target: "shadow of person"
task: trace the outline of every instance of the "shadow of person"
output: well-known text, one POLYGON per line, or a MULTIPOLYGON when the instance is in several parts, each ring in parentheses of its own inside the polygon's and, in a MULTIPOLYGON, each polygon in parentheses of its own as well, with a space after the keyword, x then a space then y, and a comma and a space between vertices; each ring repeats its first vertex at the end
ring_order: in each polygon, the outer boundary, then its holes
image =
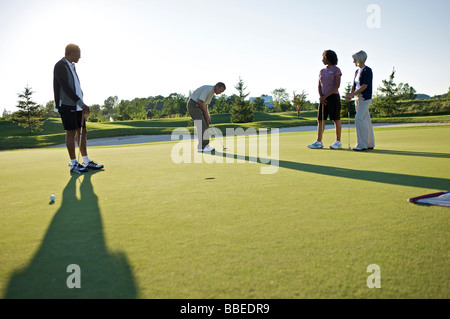
MULTIPOLYGON (((427 188, 437 190, 448 191, 450 184, 450 179, 424 176, 385 172, 366 170, 353 169, 328 166, 289 161, 285 160, 279 160, 278 163, 279 167, 298 171, 330 176, 372 182, 381 183, 404 186, 423 188, 427 188)), ((269 162, 271 166, 273 162, 269 159, 265 159, 260 157, 253 157, 246 155, 242 155, 216 151, 213 155, 217 156, 229 158, 236 160, 241 160, 253 163, 259 163, 267 165, 269 162)))
POLYGON ((375 149, 369 152, 373 154, 376 153, 391 155, 396 155, 415 156, 422 157, 441 158, 450 158, 450 154, 448 153, 437 153, 429 152, 409 151, 391 150, 375 149))
POLYGON ((25 268, 18 270, 12 275, 6 291, 5 298, 15 299, 32 298, 103 298, 107 299, 120 298, 136 298, 137 290, 133 276, 125 254, 121 252, 117 253, 108 252, 105 242, 101 214, 98 203, 98 199, 93 187, 91 179, 96 172, 90 172, 83 175, 72 175, 63 193, 61 206, 53 218, 38 250, 30 262, 25 268), (69 288, 68 278, 76 274, 73 269, 67 268, 71 265, 79 265, 79 277, 80 288, 69 288), (80 191, 80 199, 77 198, 77 180, 81 180, 80 191))

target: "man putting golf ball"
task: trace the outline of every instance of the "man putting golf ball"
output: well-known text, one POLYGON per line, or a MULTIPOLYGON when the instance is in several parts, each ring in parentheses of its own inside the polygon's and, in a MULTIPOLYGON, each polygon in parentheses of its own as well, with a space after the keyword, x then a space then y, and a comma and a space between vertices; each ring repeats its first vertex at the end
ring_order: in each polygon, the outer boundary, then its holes
POLYGON ((195 90, 189 98, 187 104, 187 108, 196 128, 198 136, 198 152, 211 152, 215 149, 209 146, 209 135, 206 131, 211 123, 211 119, 208 108, 214 96, 221 94, 227 89, 223 82, 219 82, 215 85, 205 85, 195 90))

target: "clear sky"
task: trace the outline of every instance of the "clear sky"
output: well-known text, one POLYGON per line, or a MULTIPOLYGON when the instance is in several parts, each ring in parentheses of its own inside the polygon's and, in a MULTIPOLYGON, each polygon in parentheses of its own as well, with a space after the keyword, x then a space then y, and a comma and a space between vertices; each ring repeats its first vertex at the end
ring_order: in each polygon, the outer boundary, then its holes
POLYGON ((341 94, 347 82, 352 82, 355 69, 350 55, 360 49, 368 53, 367 65, 374 71, 374 90, 396 69, 396 82, 410 83, 418 92, 432 95, 447 93, 450 83, 449 43, 450 0, 315 0, 119 0, 0 0, 0 110, 16 111, 18 96, 27 84, 35 91, 34 100, 43 105, 53 99, 53 68, 56 62, 63 57, 65 46, 72 42, 81 46, 81 58, 77 66, 86 104, 101 104, 110 96, 118 96, 119 100, 179 93, 187 96, 189 92, 204 84, 227 83, 227 96, 236 93, 234 86, 242 78, 251 96, 269 95, 274 89, 285 88, 288 93, 306 91, 310 101, 318 101, 317 84, 319 71, 323 68, 322 57, 323 50, 332 49, 337 53, 342 76, 341 94))

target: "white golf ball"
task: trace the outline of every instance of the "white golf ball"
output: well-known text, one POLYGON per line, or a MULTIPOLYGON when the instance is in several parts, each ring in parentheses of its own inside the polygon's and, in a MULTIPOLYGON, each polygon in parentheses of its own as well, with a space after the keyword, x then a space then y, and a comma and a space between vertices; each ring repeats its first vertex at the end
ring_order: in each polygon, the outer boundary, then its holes
POLYGON ((54 196, 56 195, 51 195, 50 198, 51 201, 54 201, 56 197, 54 196))

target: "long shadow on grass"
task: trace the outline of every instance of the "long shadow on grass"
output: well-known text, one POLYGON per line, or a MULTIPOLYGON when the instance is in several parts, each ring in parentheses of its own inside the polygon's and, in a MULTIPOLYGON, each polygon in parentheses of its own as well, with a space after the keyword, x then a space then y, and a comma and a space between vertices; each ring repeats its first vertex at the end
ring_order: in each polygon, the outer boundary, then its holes
POLYGON ((375 149, 369 152, 371 153, 375 153, 391 155, 395 155, 414 156, 422 157, 441 158, 450 158, 450 154, 448 153, 439 153, 425 152, 405 151, 389 150, 375 149))
MULTIPOLYGON (((37 252, 27 266, 23 269, 16 271, 11 278, 5 297, 14 299, 31 298, 136 298, 137 294, 136 284, 125 254, 121 252, 111 252, 107 249, 104 237, 102 220, 97 198, 91 181, 94 171, 81 176, 72 176, 64 190, 61 205, 54 217, 37 252), (80 278, 81 288, 68 288, 66 280, 75 273, 67 267, 73 264, 78 265, 80 269, 80 278), (80 199, 76 196, 78 180, 82 182, 79 187, 80 199)), ((75 282, 72 277, 68 282, 75 282)))
MULTIPOLYGON (((450 189, 450 179, 429 177, 413 175, 381 172, 343 168, 295 162, 291 161, 279 160, 279 167, 311 173, 359 180, 397 185, 423 188, 436 189, 446 191, 450 189)), ((238 160, 244 160, 249 162, 266 164, 267 163, 272 163, 272 160, 233 154, 215 152, 215 156, 221 156, 238 160)))

